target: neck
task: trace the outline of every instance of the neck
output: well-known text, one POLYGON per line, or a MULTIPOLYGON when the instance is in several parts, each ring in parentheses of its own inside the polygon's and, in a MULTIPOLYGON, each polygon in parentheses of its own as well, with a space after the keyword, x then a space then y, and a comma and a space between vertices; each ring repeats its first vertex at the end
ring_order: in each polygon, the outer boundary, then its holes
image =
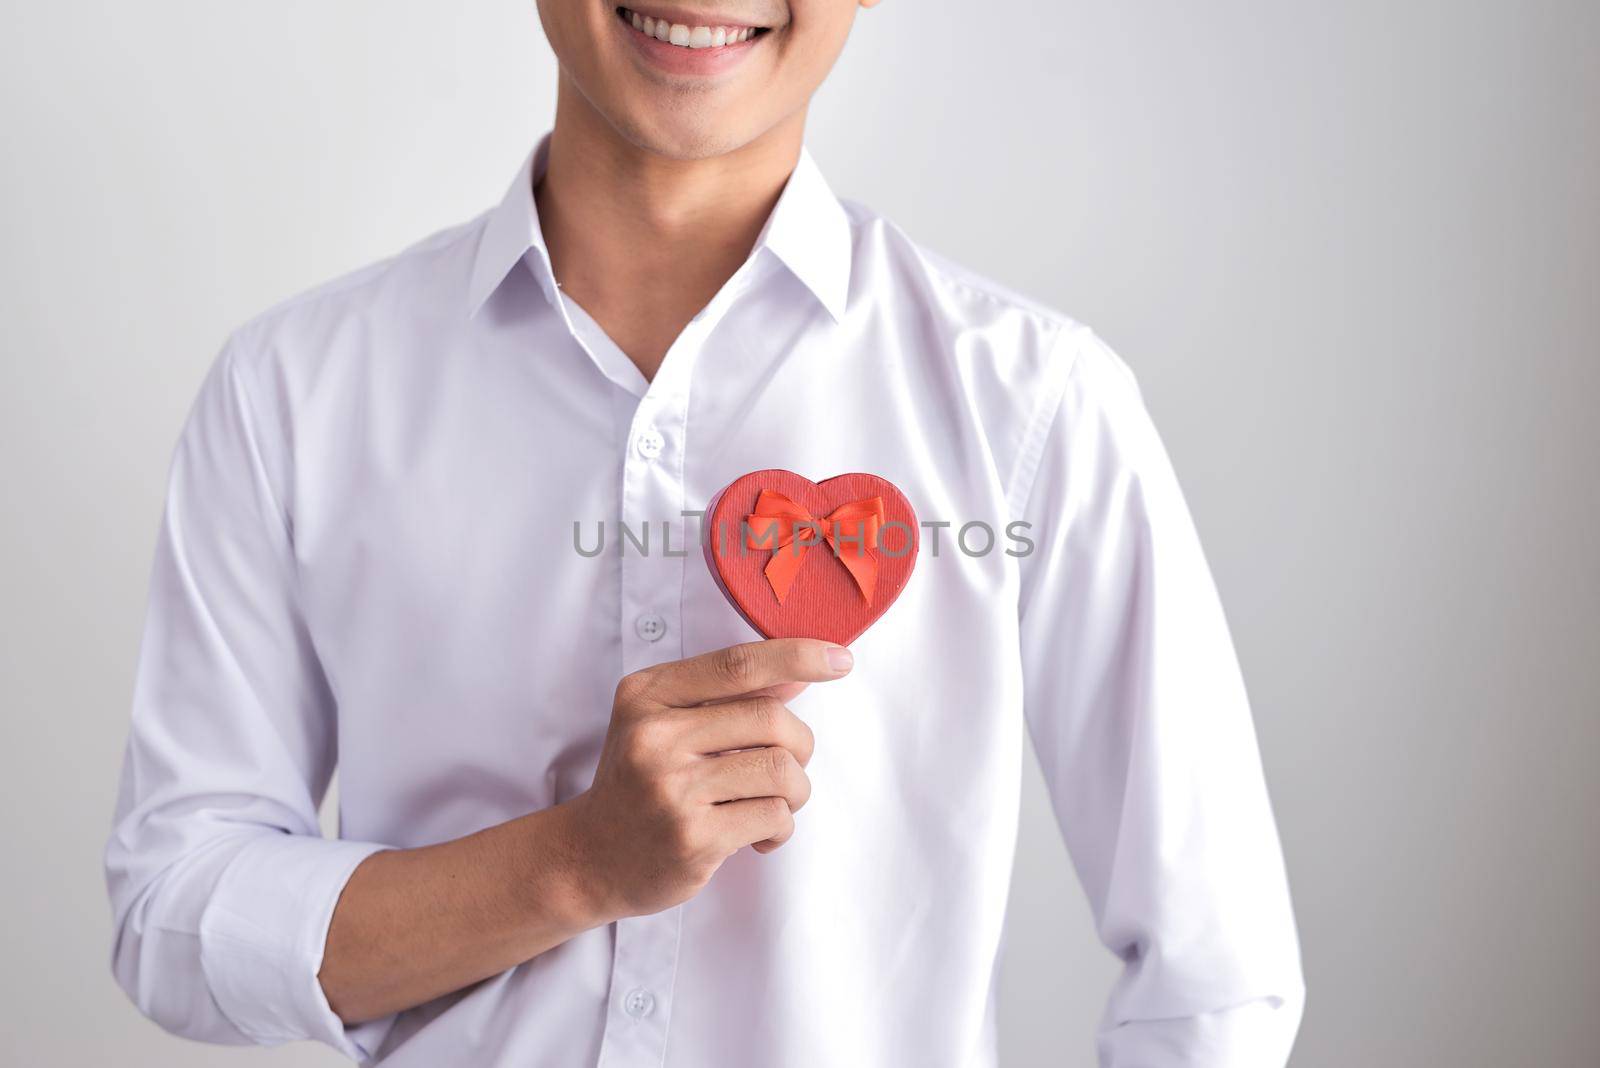
POLYGON ((708 159, 678 160, 652 153, 622 138, 563 75, 545 173, 535 190, 542 230, 561 289, 587 312, 650 380, 681 330, 716 294, 747 257, 801 154, 804 112, 734 152, 708 159))

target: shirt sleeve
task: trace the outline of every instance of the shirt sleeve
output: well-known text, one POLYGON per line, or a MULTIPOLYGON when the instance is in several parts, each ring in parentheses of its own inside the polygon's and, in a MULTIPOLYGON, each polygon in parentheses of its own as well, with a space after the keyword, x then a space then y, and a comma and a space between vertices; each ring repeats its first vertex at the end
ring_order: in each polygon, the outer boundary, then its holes
POLYGON ((296 1039, 318 1039, 357 1059, 368 1059, 393 1019, 347 1028, 330 1009, 317 978, 331 914, 348 876, 379 844, 324 839, 316 815, 334 764, 334 703, 297 604, 289 522, 281 503, 282 452, 267 435, 275 424, 255 418, 237 336, 212 363, 188 414, 172 459, 137 668, 129 737, 105 868, 114 921, 113 974, 140 1010, 171 1032, 208 1042, 273 1044, 296 1039))
POLYGON ((1098 1038, 1103 1068, 1282 1068, 1302 1017, 1304 986, 1286 876, 1242 678, 1218 596, 1175 474, 1129 369, 1092 333, 1079 329, 1065 336, 1055 357, 1060 385, 1047 396, 1035 441, 1018 465, 1034 551, 1021 560, 1020 614, 1028 723, 1064 837, 1103 942, 1126 965, 1105 1010, 1098 1038))

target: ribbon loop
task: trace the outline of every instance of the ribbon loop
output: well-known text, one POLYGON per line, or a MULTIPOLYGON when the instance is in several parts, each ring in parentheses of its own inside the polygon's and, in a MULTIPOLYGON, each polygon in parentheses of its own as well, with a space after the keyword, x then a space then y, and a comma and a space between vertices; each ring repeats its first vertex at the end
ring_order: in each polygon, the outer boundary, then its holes
POLYGON ((872 604, 877 574, 876 552, 881 528, 885 522, 885 505, 879 496, 843 504, 821 520, 811 515, 806 509, 781 493, 762 489, 753 514, 746 517, 746 547, 753 549, 770 549, 773 554, 763 571, 780 603, 784 602, 810 547, 826 543, 849 572, 865 601, 872 604))

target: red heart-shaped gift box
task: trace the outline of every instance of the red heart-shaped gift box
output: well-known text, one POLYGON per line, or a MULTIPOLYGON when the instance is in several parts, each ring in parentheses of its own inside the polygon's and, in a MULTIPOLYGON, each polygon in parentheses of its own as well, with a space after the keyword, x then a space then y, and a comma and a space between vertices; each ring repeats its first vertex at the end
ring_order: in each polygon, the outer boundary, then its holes
POLYGON ((861 473, 844 474, 816 483, 790 471, 773 469, 753 472, 736 479, 712 499, 703 522, 704 552, 712 575, 732 605, 755 630, 766 637, 812 637, 847 645, 866 631, 897 599, 914 569, 918 548, 918 522, 910 503, 897 487, 879 476, 861 473))

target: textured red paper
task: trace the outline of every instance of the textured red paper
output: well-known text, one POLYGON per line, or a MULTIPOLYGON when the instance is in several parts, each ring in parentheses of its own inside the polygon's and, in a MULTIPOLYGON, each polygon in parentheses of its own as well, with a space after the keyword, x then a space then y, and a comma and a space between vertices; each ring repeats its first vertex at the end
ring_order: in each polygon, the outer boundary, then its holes
POLYGON ((766 637, 812 637, 847 645, 861 635, 894 603, 911 575, 918 551, 918 522, 908 499, 890 482, 872 474, 847 473, 816 483, 787 470, 771 469, 743 475, 721 491, 710 504, 704 522, 704 551, 711 573, 732 605, 758 633, 766 637), (849 572, 826 543, 811 546, 785 601, 780 604, 764 572, 772 550, 745 547, 743 521, 752 513, 762 489, 784 494, 820 520, 842 505, 875 496, 884 500, 886 521, 874 556, 879 566, 873 601, 868 604, 849 572))

